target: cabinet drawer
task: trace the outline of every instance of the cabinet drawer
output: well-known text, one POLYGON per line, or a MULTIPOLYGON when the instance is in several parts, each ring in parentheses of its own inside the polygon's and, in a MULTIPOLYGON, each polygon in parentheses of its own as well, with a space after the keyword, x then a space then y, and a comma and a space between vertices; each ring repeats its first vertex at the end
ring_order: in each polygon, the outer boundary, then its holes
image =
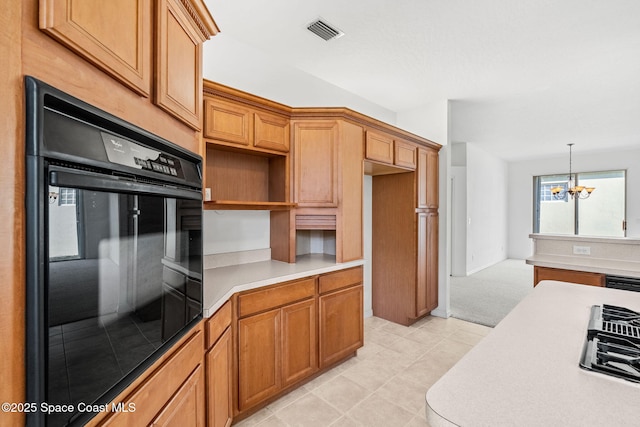
POLYGON ((362 283, 363 277, 363 267, 356 267, 351 269, 343 270, 338 272, 326 274, 319 277, 319 293, 322 294, 336 290, 345 287, 362 283))
POLYGON ((211 318, 207 320, 205 330, 206 328, 206 348, 211 348, 231 323, 232 319, 231 302, 227 301, 211 318))
POLYGON ((386 163, 393 164, 394 148, 394 142, 392 138, 369 131, 367 131, 366 134, 365 157, 368 159, 386 163))
MULTIPOLYGON (((168 359, 155 371, 131 394, 122 400, 114 401, 113 405, 121 403, 124 408, 128 408, 135 404, 135 412, 113 412, 100 426, 116 426, 149 425, 153 419, 171 400, 176 393, 196 369, 202 365, 204 339, 202 331, 199 330, 190 338, 168 359)), ((203 399, 202 395, 197 399, 203 399)))
POLYGON ((269 287, 268 288, 239 295, 238 300, 238 316, 243 317, 255 313, 274 308, 314 296, 315 292, 316 282, 315 278, 308 278, 269 287))

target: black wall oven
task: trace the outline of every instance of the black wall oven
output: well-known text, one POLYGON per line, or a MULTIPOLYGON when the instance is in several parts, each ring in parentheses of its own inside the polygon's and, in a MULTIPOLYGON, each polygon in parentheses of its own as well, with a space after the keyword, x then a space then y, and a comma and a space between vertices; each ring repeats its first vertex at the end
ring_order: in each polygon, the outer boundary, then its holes
POLYGON ((27 287, 26 340, 27 402, 32 404, 27 419, 28 424, 53 426, 84 423, 121 391, 202 318, 201 159, 182 148, 70 96, 33 78, 26 77, 26 144, 27 287))

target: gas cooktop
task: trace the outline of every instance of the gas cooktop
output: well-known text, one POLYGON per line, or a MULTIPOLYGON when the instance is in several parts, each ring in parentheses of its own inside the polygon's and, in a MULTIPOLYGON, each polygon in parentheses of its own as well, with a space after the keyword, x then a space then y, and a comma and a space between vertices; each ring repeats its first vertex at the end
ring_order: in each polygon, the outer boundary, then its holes
POLYGON ((603 304, 592 306, 587 335, 579 367, 636 382, 640 382, 640 313, 621 307, 603 304))

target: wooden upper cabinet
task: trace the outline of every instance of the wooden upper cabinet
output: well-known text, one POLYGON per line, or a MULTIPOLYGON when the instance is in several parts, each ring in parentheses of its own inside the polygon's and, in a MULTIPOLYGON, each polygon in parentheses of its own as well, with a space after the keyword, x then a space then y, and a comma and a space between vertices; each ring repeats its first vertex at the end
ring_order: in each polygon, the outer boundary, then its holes
POLYGON ((202 44, 219 31, 202 0, 109 0, 40 0, 39 19, 40 29, 138 94, 149 98, 153 91, 153 101, 157 106, 195 130, 201 129, 202 90, 202 44))
POLYGON ((394 146, 394 165, 415 169, 416 167, 416 161, 417 145, 404 141, 396 140, 394 146))
POLYGON ((220 142, 242 145, 246 148, 254 148, 288 153, 290 144, 290 122, 288 117, 255 110, 242 104, 224 101, 219 99, 206 97, 204 104, 205 108, 203 137, 220 142))
POLYGON ((337 145, 339 134, 338 123, 334 121, 301 121, 294 123, 294 174, 295 180, 294 185, 295 201, 299 207, 337 207, 338 201, 337 183, 338 179, 337 169, 338 165, 338 149, 337 145))
POLYGON ((40 29, 71 49, 137 93, 146 97, 150 96, 152 73, 152 15, 151 0, 40 0, 40 29))
POLYGON ((365 159, 386 164, 393 165, 408 169, 415 169, 417 160, 417 146, 410 142, 394 138, 393 136, 387 134, 375 132, 369 130, 366 132, 365 153, 365 159))
POLYGON ((437 209, 439 204, 439 195, 438 188, 439 184, 438 173, 438 152, 433 149, 429 149, 420 147, 417 151, 417 208, 424 209, 437 209))
POLYGON ((155 104, 195 130, 201 130, 202 80, 202 44, 219 31, 201 0, 159 0, 157 5, 156 18, 156 61, 155 104))
POLYGON ((254 115, 254 146, 260 148, 268 149, 288 153, 290 144, 290 121, 288 118, 262 112, 256 112, 254 115))
POLYGON ((217 99, 205 99, 205 112, 203 137, 228 142, 248 147, 253 139, 252 112, 249 108, 234 103, 222 101, 217 99))
POLYGON ((365 154, 365 159, 373 160, 389 164, 393 164, 394 160, 394 141, 392 137, 370 131, 366 131, 365 154))

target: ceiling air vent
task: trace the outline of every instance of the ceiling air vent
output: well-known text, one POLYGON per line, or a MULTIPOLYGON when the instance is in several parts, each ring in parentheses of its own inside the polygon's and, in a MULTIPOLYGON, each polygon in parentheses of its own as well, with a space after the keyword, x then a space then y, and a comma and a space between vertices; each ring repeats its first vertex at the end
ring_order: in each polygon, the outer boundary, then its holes
POLYGON ((333 39, 338 38, 344 35, 344 33, 321 19, 317 19, 317 20, 308 25, 307 29, 318 36, 326 41, 333 39))

